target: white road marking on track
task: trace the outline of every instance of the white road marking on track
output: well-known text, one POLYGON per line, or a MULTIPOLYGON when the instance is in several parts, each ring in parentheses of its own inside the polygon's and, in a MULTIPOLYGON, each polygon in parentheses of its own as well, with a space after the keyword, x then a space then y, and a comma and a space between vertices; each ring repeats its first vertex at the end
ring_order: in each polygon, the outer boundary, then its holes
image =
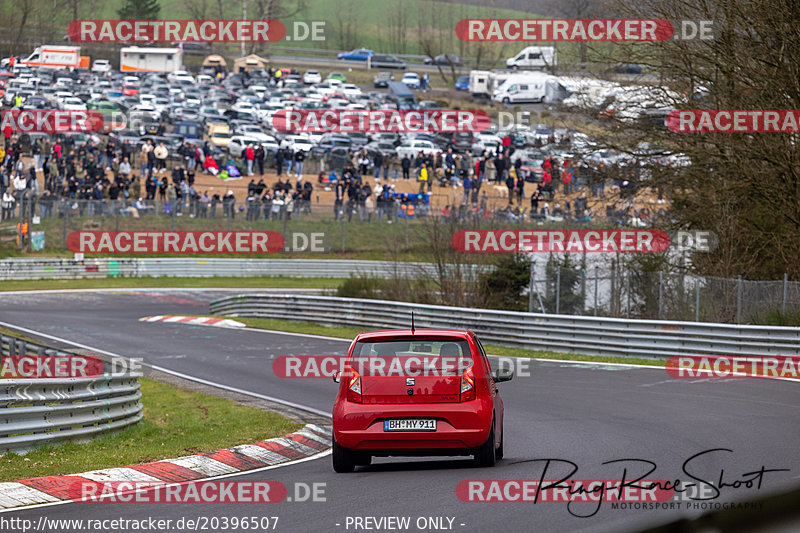
MULTIPOLYGON (((330 418, 332 413, 281 399, 234 387, 174 371, 166 368, 146 363, 138 363, 142 366, 156 370, 199 383, 234 392, 270 401, 330 418)), ((0 326, 6 327, 53 340, 66 344, 87 350, 93 351, 117 358, 124 359, 128 358, 112 352, 87 345, 27 328, 4 322, 0 322, 0 326)))

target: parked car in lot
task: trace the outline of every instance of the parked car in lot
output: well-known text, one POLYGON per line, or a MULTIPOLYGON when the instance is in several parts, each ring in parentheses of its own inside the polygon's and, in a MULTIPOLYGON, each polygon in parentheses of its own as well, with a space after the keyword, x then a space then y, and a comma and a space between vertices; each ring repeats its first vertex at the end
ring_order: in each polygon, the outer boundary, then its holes
POLYGON ((83 111, 87 110, 87 108, 83 101, 76 97, 69 97, 65 98, 61 101, 60 110, 79 111, 83 111))
POLYGON ((373 55, 373 50, 365 49, 356 49, 349 52, 343 52, 338 54, 337 58, 341 60, 365 61, 373 55))
POLYGON ((430 154, 435 155, 443 151, 437 147, 432 141, 419 139, 411 139, 405 141, 396 148, 398 155, 401 158, 407 154, 410 158, 416 157, 420 151, 421 152, 426 155, 430 154))
POLYGON ((323 134, 322 136, 316 145, 312 148, 311 152, 313 157, 322 157, 331 152, 335 148, 340 147, 348 149, 353 145, 353 140, 344 134, 337 133, 323 134))
POLYGON ((333 71, 335 72, 330 72, 326 78, 326 80, 337 80, 342 83, 346 82, 346 76, 340 72, 339 72, 333 71))
POLYGON ((459 55, 453 54, 441 54, 431 58, 429 57, 425 58, 424 63, 428 65, 433 65, 433 64, 445 66, 460 66, 463 64, 461 59, 459 55))
POLYGON ((437 110, 442 108, 437 102, 430 100, 424 100, 417 103, 417 108, 421 110, 437 110))
POLYGON ((227 147, 232 137, 229 126, 226 124, 209 124, 206 135, 209 142, 218 147, 227 147))
POLYGON ((369 465, 373 457, 417 455, 473 455, 476 466, 491 467, 504 456, 504 406, 497 383, 512 380, 513 372, 505 369, 493 371, 481 342, 473 332, 457 330, 416 330, 412 329, 361 333, 355 339, 348 352, 344 371, 335 373, 334 379, 339 385, 333 408, 332 467, 338 473, 352 472, 356 467, 369 465))
POLYGON ((101 73, 108 73, 111 69, 111 65, 109 60, 102 59, 98 59, 94 61, 92 68, 92 72, 101 73))
POLYGON ((391 73, 387 72, 379 72, 375 77, 373 81, 374 88, 385 88, 388 86, 388 82, 393 81, 395 77, 391 73))
POLYGON ((290 148, 294 151, 301 150, 305 152, 311 152, 313 145, 310 138, 304 135, 288 135, 283 138, 280 144, 281 148, 290 148))
POLYGON ((374 54, 370 60, 370 64, 371 68, 383 68, 404 70, 407 66, 405 61, 393 55, 385 54, 374 54))
POLYGON ((314 84, 322 82, 322 77, 319 71, 313 70, 309 70, 304 73, 303 79, 303 83, 308 84, 314 84))
POLYGON ((274 138, 270 136, 266 136, 266 141, 264 137, 258 138, 241 135, 234 135, 231 139, 227 146, 229 153, 234 157, 241 157, 248 145, 252 145, 254 150, 260 143, 266 152, 269 153, 276 152, 278 148, 278 144, 274 138))
POLYGON ((410 88, 415 89, 419 89, 421 83, 420 78, 418 74, 413 72, 407 72, 402 76, 401 82, 405 84, 410 88))

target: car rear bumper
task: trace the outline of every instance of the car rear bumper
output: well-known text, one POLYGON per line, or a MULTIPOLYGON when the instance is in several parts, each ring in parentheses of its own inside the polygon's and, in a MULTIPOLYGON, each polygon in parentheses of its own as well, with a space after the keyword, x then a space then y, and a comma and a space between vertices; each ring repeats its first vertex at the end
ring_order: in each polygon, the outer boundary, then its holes
POLYGON ((358 404, 344 401, 333 413, 333 424, 334 436, 338 444, 346 448, 361 450, 392 451, 393 455, 413 454, 414 450, 439 450, 468 451, 477 447, 484 443, 488 437, 492 418, 492 409, 491 402, 474 400, 469 402, 416 404, 358 404), (437 431, 384 432, 384 420, 390 418, 433 418, 437 420, 437 431))

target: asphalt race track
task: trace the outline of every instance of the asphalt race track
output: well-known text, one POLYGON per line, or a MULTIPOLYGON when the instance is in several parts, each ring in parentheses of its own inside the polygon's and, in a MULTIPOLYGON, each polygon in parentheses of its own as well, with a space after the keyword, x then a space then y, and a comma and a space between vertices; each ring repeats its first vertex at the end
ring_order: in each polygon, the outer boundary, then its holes
MULTIPOLYGON (((458 500, 455 489, 460 481, 474 479, 540 480, 546 459, 571 461, 579 466, 573 479, 621 479, 623 465, 601 463, 622 459, 647 459, 658 467, 647 479, 690 480, 682 470, 683 462, 700 452, 721 447, 733 451, 711 453, 693 462, 692 472, 702 479, 718 481, 722 469, 725 482, 731 483, 760 468, 791 470, 765 473, 761 488, 725 487, 716 502, 736 502, 800 487, 800 456, 796 453, 800 435, 800 383, 764 379, 672 380, 663 369, 647 369, 608 365, 582 365, 536 361, 531 377, 520 377, 500 385, 505 404, 505 458, 493 469, 474 469, 466 459, 382 458, 352 474, 334 474, 328 456, 280 468, 238 476, 238 480, 280 480, 291 492, 295 482, 325 483, 326 502, 307 503, 287 502, 268 505, 194 505, 68 504, 9 512, 0 517, 48 518, 196 518, 202 516, 279 516, 277 531, 357 531, 347 517, 410 517, 413 532, 419 517, 449 517, 454 531, 625 532, 701 514, 704 510, 683 508, 671 510, 612 509, 612 505, 551 503, 469 503, 458 500)), ((283 355, 324 355, 344 353, 349 341, 244 330, 137 321, 143 316, 207 314, 207 303, 222 292, 173 290, 128 290, 115 292, 3 294, 0 303, 0 321, 120 355, 144 358, 148 363, 199 378, 329 412, 337 385, 326 379, 286 380, 273 376, 270 359, 283 355)), ((554 479, 565 472, 565 464, 553 462, 545 479, 554 479)), ((630 477, 642 465, 627 462, 630 477)))

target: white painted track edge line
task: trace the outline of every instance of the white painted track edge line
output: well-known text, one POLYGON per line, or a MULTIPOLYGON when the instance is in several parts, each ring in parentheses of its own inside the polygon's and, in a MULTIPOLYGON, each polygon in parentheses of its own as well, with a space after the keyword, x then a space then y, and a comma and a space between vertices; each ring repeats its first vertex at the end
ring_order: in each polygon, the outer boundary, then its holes
MULTIPOLYGON (((141 363, 142 367, 146 367, 178 377, 217 388, 230 391, 274 402, 279 404, 313 413, 327 418, 331 417, 332 413, 323 411, 315 408, 250 391, 218 383, 146 363, 141 363)), ((0 322, 0 326, 6 327, 71 345, 80 348, 93 351, 117 358, 128 359, 118 354, 44 333, 27 328, 4 322, 0 322)))

